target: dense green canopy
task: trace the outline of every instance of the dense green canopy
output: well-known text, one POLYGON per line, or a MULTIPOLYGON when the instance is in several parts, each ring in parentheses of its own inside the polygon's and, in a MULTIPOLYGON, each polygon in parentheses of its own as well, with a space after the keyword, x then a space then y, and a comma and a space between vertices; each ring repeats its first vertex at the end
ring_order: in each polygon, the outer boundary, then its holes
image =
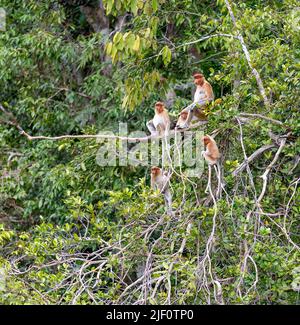
MULTIPOLYGON (((300 12, 298 0, 199 1, 195 0, 138 0, 42 1, 0 0, 1 19, 7 21, 0 35, 0 304, 7 304, 235 304, 299 304, 300 276, 299 218, 300 104, 300 12), (171 117, 174 121, 181 109, 191 102, 193 86, 191 75, 196 71, 202 72, 213 87, 216 99, 208 113, 208 123, 200 129, 209 134, 214 134, 222 155, 221 162, 224 185, 222 197, 216 201, 205 190, 208 179, 207 164, 201 178, 184 178, 185 165, 172 173, 173 215, 166 214, 162 196, 150 190, 150 165, 100 167, 96 159, 102 145, 95 138, 33 139, 29 136, 94 135, 105 130, 117 134, 120 122, 127 122, 129 131, 147 131, 146 122, 153 117, 153 105, 158 99, 166 102, 171 117)), ((212 188, 216 187, 217 180, 213 175, 212 188)))

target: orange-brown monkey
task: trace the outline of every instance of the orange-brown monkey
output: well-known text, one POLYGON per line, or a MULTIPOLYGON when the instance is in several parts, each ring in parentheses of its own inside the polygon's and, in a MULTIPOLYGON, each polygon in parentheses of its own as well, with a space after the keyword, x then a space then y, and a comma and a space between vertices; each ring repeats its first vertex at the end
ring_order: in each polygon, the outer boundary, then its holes
MULTIPOLYGON (((188 119, 189 117, 189 113, 187 110, 183 110, 179 115, 179 118, 176 124, 176 128, 179 129, 183 129, 189 127, 188 119)), ((201 109, 197 108, 194 108, 192 114, 193 112, 193 116, 194 116, 199 120, 206 120, 207 117, 206 116, 201 109)))
POLYGON ((199 73, 196 73, 193 75, 194 79, 194 84, 197 86, 196 91, 194 95, 194 103, 200 104, 201 105, 213 100, 214 99, 214 95, 213 90, 209 82, 205 79, 204 75, 199 73))
POLYGON ((151 133, 151 135, 168 135, 170 128, 170 120, 168 112, 162 102, 157 102, 155 105, 155 114, 153 119, 147 122, 147 127, 151 133))
POLYGON ((208 183, 205 192, 208 192, 209 188, 211 190, 210 185, 211 187, 211 167, 214 166, 217 175, 218 181, 218 188, 215 196, 219 197, 221 193, 222 182, 221 177, 221 170, 219 161, 220 157, 220 153, 217 145, 214 139, 208 135, 207 135, 202 138, 203 143, 206 147, 206 151, 202 151, 202 153, 205 159, 208 163, 209 169, 209 174, 208 183))
POLYGON ((182 120, 178 121, 176 127, 179 128, 185 128, 189 127, 191 120, 207 120, 207 117, 203 110, 208 102, 214 100, 214 95, 213 90, 209 82, 205 79, 204 74, 196 73, 193 75, 194 79, 194 83, 197 87, 194 95, 194 99, 193 103, 184 109, 181 113, 186 112, 188 113, 185 123, 182 123, 182 120), (200 107, 196 107, 198 104, 200 107))
POLYGON ((186 122, 187 124, 188 113, 187 111, 183 111, 179 114, 179 118, 176 124, 176 128, 185 128, 186 122))
POLYGON ((202 153, 209 165, 213 165, 217 164, 220 157, 220 155, 218 147, 214 139, 208 135, 207 135, 202 138, 202 140, 203 142, 206 147, 206 151, 203 151, 202 153))
POLYGON ((151 187, 155 190, 160 190, 160 191, 164 196, 165 202, 168 212, 172 212, 172 196, 169 188, 170 178, 167 174, 162 172, 162 169, 156 166, 155 166, 151 168, 151 187))

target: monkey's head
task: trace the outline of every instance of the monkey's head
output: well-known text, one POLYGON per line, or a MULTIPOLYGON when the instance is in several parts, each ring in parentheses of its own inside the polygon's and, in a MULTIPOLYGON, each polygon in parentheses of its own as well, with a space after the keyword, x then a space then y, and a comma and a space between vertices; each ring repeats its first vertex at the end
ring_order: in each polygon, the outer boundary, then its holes
POLYGON ((204 136, 202 139, 202 140, 204 144, 205 145, 206 145, 211 142, 211 140, 209 136, 204 136))
POLYGON ((161 113, 164 111, 164 103, 162 102, 156 102, 155 107, 156 112, 160 114, 161 113))
POLYGON ((194 80, 194 84, 197 85, 202 86, 204 83, 204 79, 205 81, 204 75, 200 73, 195 73, 193 76, 194 80))
POLYGON ((180 116, 182 120, 186 120, 188 116, 188 112, 184 111, 180 113, 180 116))
POLYGON ((155 166, 154 165, 151 169, 151 173, 153 176, 157 176, 161 173, 161 169, 159 167, 155 166))

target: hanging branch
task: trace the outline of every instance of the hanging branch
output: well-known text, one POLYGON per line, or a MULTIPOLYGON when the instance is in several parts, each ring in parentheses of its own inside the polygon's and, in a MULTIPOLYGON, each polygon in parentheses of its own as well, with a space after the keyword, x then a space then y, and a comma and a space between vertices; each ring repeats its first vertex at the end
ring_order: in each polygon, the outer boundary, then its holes
POLYGON ((236 24, 236 20, 231 6, 229 2, 229 0, 225 0, 226 6, 229 12, 230 16, 235 28, 236 28, 238 34, 237 37, 238 38, 240 42, 247 61, 253 75, 255 76, 259 90, 264 102, 264 103, 267 108, 270 104, 269 100, 266 95, 266 92, 264 88, 262 80, 257 70, 253 67, 250 56, 249 52, 246 45, 243 37, 238 29, 236 24))
POLYGON ((279 158, 279 156, 284 147, 287 140, 287 137, 289 134, 285 137, 280 139, 280 144, 279 148, 274 157, 274 158, 270 164, 269 164, 264 173, 261 177, 263 180, 263 187, 259 197, 257 200, 257 204, 260 205, 260 203, 262 200, 265 194, 267 187, 268 177, 269 173, 279 158))

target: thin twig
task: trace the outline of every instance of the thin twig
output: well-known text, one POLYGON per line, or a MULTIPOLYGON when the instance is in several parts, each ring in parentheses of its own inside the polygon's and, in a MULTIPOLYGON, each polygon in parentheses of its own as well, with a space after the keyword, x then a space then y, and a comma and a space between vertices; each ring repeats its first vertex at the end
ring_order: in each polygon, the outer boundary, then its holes
POLYGON ((229 0, 225 0, 226 5, 235 28, 236 28, 238 34, 237 38, 238 38, 241 44, 243 52, 244 52, 246 59, 251 70, 253 75, 255 76, 260 93, 263 99, 264 103, 266 107, 269 107, 270 103, 268 98, 267 98, 265 89, 264 88, 262 80, 257 70, 253 67, 250 56, 249 52, 246 45, 243 37, 239 30, 238 30, 235 17, 231 6, 229 2, 229 0))
POLYGON ((274 124, 281 125, 279 126, 284 126, 283 122, 267 117, 261 114, 247 113, 241 113, 238 115, 246 117, 260 118, 270 122, 274 124))

